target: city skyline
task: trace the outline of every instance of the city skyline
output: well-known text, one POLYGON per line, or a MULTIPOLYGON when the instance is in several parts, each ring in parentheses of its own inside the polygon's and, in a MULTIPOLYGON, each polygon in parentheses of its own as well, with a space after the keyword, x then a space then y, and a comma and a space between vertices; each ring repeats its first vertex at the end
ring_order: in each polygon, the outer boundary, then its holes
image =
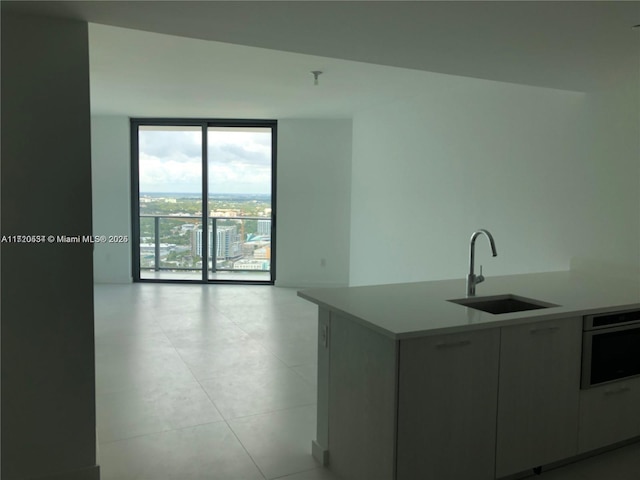
POLYGON ((207 237, 208 247, 208 268, 213 268, 217 271, 259 271, 266 272, 270 271, 272 221, 270 195, 248 194, 216 194, 217 200, 208 201, 212 216, 206 221, 208 234, 204 234, 200 213, 194 215, 195 209, 201 209, 205 202, 196 194, 166 193, 140 195, 140 207, 148 213, 140 215, 139 232, 140 270, 201 270, 203 260, 203 240, 207 237))

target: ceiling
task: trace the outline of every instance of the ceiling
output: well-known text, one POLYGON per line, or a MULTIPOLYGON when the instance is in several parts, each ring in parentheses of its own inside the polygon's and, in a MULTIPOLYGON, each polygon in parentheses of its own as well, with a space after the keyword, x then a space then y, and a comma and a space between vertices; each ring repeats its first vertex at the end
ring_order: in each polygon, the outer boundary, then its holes
POLYGON ((5 9, 85 20, 98 25, 90 26, 92 107, 95 112, 125 114, 135 116, 201 116, 275 118, 303 116, 318 117, 345 117, 374 103, 409 95, 424 88, 435 73, 584 92, 605 87, 623 77, 637 80, 640 67, 640 27, 640 2, 608 1, 525 2, 447 1, 136 1, 2 2, 5 9), (310 70, 323 70, 316 87, 310 70))
POLYGON ((433 80, 427 72, 314 56, 144 32, 128 29, 89 24, 92 112, 104 114, 122 114, 134 117, 301 118, 349 118, 356 112, 377 104, 420 92, 433 80), (311 71, 315 70, 323 71, 316 87, 311 71))

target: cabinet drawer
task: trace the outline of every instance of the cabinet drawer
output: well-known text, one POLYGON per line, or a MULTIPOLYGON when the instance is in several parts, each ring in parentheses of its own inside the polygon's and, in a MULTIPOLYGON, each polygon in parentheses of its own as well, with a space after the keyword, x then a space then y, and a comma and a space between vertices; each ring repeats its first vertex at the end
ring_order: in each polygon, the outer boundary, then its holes
POLYGON ((628 380, 615 382, 586 390, 580 391, 580 417, 579 440, 579 452, 583 453, 603 447, 640 435, 640 377, 628 380))

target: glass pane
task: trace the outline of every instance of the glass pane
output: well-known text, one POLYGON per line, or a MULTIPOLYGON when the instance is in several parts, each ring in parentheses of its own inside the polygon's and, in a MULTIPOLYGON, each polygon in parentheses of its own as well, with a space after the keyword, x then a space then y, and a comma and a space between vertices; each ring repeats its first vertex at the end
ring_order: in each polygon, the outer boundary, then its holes
POLYGON ((269 281, 271 277, 270 271, 271 255, 271 226, 272 204, 271 200, 272 170, 272 130, 268 128, 234 127, 210 127, 208 131, 208 203, 210 250, 212 259, 208 265, 208 278, 219 280, 269 281))
POLYGON ((203 204, 202 191, 202 127, 168 126, 139 126, 139 139, 140 273, 141 279, 202 279, 202 260, 194 242, 197 230, 201 229, 203 204))

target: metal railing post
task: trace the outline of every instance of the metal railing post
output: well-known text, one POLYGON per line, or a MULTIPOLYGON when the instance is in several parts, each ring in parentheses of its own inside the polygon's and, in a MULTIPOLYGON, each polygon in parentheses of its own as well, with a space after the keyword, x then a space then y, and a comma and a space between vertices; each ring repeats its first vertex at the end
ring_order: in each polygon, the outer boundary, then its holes
POLYGON ((212 239, 210 247, 210 255, 212 263, 212 267, 211 270, 214 274, 217 270, 216 262, 217 264, 217 217, 209 217, 212 221, 212 239))
POLYGON ((160 241, 159 216, 154 216, 154 227, 155 245, 154 243, 155 251, 155 271, 160 271, 160 241))

